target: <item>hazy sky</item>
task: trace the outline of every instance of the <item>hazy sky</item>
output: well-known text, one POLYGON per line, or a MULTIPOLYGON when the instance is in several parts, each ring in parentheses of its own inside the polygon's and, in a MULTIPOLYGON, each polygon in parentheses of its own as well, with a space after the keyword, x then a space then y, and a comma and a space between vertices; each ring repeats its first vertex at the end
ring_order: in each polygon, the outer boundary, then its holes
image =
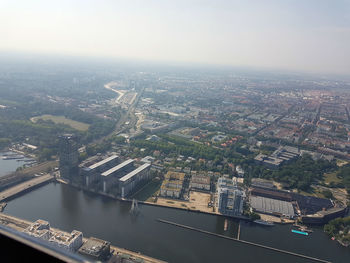
POLYGON ((350 0, 241 0, 237 1, 205 0, 168 0, 119 0, 0 0, 0 52, 15 51, 53 53, 75 55, 103 56, 149 60, 188 62, 274 68, 346 74, 350 76, 350 0))

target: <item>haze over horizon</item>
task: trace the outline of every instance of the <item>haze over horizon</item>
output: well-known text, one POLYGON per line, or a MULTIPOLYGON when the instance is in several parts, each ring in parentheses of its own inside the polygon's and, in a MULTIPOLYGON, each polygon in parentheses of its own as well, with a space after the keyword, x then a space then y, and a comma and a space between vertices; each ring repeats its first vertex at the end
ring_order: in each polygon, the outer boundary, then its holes
POLYGON ((303 71, 350 75, 350 1, 315 0, 305 1, 284 1, 270 0, 262 2, 257 0, 241 1, 167 1, 140 1, 84 0, 72 1, 64 0, 55 2, 39 0, 27 1, 14 1, 2 0, 0 6, 0 33, 2 37, 0 44, 0 52, 26 52, 60 54, 160 61, 173 61, 181 63, 197 63, 303 71))

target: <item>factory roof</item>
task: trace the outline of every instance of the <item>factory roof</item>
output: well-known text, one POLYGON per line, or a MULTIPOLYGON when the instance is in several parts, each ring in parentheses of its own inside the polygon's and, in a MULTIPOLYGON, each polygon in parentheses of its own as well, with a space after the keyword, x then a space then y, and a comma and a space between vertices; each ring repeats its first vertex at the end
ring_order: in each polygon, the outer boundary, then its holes
POLYGON ((288 192, 275 189, 268 189, 259 187, 255 187, 251 190, 251 194, 257 196, 262 196, 277 199, 285 201, 292 201, 292 194, 288 192))
POLYGON ((120 164, 108 170, 101 174, 103 176, 108 176, 113 173, 117 171, 134 162, 134 160, 133 159, 129 159, 120 164))
POLYGON ((107 163, 119 157, 117 155, 113 155, 105 159, 90 166, 89 167, 90 169, 94 169, 107 163))
POLYGON ((253 209, 263 213, 276 214, 285 215, 290 217, 294 217, 295 214, 294 209, 292 203, 284 201, 268 198, 257 196, 251 196, 250 199, 250 203, 253 209))
POLYGON ((140 172, 146 169, 152 165, 150 163, 146 163, 136 169, 132 171, 118 180, 122 181, 120 182, 125 182, 131 178, 136 175, 140 172))

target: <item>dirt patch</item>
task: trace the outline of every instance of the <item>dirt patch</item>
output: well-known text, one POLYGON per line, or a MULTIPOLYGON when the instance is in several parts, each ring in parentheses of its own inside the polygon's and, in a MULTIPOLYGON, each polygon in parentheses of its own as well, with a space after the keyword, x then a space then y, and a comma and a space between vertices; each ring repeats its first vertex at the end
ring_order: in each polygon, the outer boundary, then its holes
POLYGON ((157 201, 157 204, 172 207, 180 208, 184 209, 197 210, 205 212, 210 212, 210 213, 214 212, 212 207, 208 207, 208 203, 209 203, 211 199, 211 195, 208 193, 206 193, 191 191, 189 201, 180 200, 163 198, 159 197, 157 201))

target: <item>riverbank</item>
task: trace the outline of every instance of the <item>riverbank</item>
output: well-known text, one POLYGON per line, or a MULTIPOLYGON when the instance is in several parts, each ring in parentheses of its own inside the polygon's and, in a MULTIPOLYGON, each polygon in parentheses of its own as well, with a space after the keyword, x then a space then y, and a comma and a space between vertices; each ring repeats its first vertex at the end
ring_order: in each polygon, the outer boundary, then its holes
MULTIPOLYGON (((171 205, 174 204, 175 200, 169 200, 171 199, 167 200, 173 203, 157 203, 146 201, 138 201, 139 204, 147 205, 151 206, 162 207, 178 210, 182 210, 190 212, 205 214, 223 217, 248 221, 252 221, 251 219, 245 216, 227 216, 219 213, 215 211, 213 212, 208 211, 204 211, 190 207, 186 207, 175 205, 171 205)), ((56 181, 63 184, 69 185, 78 189, 81 190, 96 194, 116 200, 124 202, 128 202, 130 203, 134 200, 132 199, 122 198, 109 194, 102 192, 97 192, 85 187, 83 187, 79 185, 70 183, 62 179, 57 178, 56 181)))

